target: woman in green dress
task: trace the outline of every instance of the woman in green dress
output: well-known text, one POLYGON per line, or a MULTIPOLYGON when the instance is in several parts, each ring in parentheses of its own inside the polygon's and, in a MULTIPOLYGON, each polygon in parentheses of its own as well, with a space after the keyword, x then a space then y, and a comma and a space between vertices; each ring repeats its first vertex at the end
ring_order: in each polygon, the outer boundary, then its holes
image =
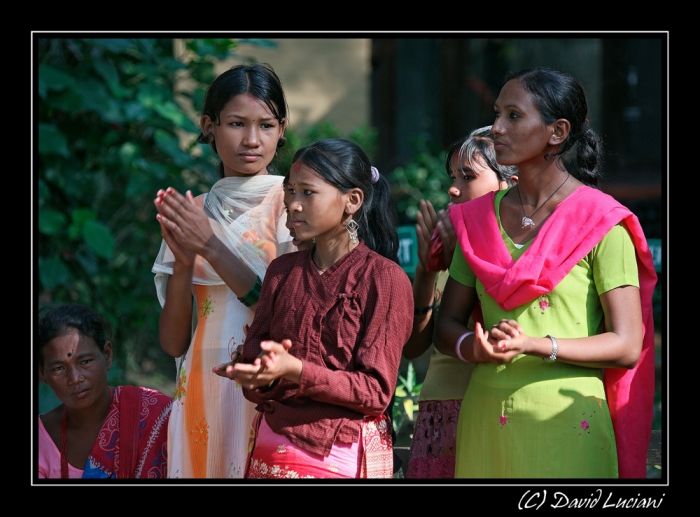
POLYGON ((600 139, 588 124, 585 93, 577 79, 557 70, 538 68, 510 74, 495 103, 494 144, 498 164, 518 166, 518 185, 465 203, 449 213, 460 244, 455 252, 436 325, 436 345, 439 351, 467 362, 477 363, 461 407, 458 425, 455 478, 592 478, 645 477, 645 459, 651 428, 654 395, 652 293, 657 278, 646 241, 635 215, 597 188, 602 154, 600 139), (480 302, 485 322, 470 333, 466 321, 475 304, 480 302))

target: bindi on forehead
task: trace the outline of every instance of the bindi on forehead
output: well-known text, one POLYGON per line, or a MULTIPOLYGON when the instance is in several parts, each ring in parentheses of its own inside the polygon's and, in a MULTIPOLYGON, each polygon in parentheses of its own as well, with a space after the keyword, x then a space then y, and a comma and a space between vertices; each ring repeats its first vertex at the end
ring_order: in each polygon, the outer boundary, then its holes
POLYGON ((67 354, 67 357, 71 357, 72 355, 71 351, 70 353, 69 351, 67 354))

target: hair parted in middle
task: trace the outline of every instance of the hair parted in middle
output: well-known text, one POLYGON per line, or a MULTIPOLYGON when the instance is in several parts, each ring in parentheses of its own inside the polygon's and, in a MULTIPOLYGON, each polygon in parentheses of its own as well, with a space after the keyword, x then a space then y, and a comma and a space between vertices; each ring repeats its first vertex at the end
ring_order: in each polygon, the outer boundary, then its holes
MULTIPOLYGON (((273 68, 268 63, 257 63, 245 65, 237 65, 222 73, 211 83, 207 89, 204 100, 202 115, 208 115, 215 124, 220 124, 220 113, 229 100, 237 95, 247 93, 264 102, 276 120, 281 123, 284 119, 288 119, 288 106, 281 82, 273 68)), ((203 144, 210 144, 214 152, 218 155, 215 143, 210 134, 206 135, 200 132, 196 142, 203 144)), ((282 136, 277 143, 277 148, 282 148, 286 143, 286 137, 282 136)), ((223 164, 220 163, 216 169, 223 178, 223 164)))

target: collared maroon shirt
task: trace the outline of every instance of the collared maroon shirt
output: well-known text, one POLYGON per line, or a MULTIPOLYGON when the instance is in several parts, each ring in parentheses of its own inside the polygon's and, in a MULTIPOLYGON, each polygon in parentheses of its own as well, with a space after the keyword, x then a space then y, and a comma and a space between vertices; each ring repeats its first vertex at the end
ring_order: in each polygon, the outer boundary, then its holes
POLYGON ((353 443, 360 438, 360 424, 365 415, 378 416, 386 411, 394 393, 403 346, 411 334, 413 319, 413 298, 411 282, 401 266, 375 253, 362 243, 320 276, 311 262, 312 249, 283 255, 272 261, 266 273, 258 306, 244 345, 243 360, 250 363, 259 354, 261 341, 270 339, 280 343, 285 337, 293 341, 290 353, 302 360, 303 366, 300 384, 283 379, 266 391, 243 389, 245 397, 255 403, 274 432, 287 436, 292 443, 312 453, 327 456, 334 442, 353 443))

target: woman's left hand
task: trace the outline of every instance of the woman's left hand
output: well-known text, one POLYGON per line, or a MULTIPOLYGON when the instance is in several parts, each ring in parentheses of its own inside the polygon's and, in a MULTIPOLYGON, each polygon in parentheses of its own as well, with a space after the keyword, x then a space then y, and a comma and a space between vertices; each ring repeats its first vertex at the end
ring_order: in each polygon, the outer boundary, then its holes
POLYGON ((526 353, 529 343, 529 337, 523 333, 522 327, 518 324, 516 320, 508 319, 503 319, 493 326, 484 339, 476 341, 481 341, 481 351, 484 355, 484 360, 498 364, 502 364, 508 362, 518 355, 526 353))
POLYGON ((247 389, 254 389, 267 387, 277 379, 284 378, 299 383, 302 366, 302 361, 287 352, 292 346, 291 340, 285 339, 280 343, 273 341, 264 341, 260 343, 261 352, 252 363, 243 363, 235 361, 217 366, 212 370, 214 374, 234 380, 247 389))
POLYGON ((419 203, 419 209, 416 215, 416 223, 417 253, 420 264, 424 270, 428 270, 426 266, 430 252, 431 238, 439 218, 430 202, 422 199, 419 203))

